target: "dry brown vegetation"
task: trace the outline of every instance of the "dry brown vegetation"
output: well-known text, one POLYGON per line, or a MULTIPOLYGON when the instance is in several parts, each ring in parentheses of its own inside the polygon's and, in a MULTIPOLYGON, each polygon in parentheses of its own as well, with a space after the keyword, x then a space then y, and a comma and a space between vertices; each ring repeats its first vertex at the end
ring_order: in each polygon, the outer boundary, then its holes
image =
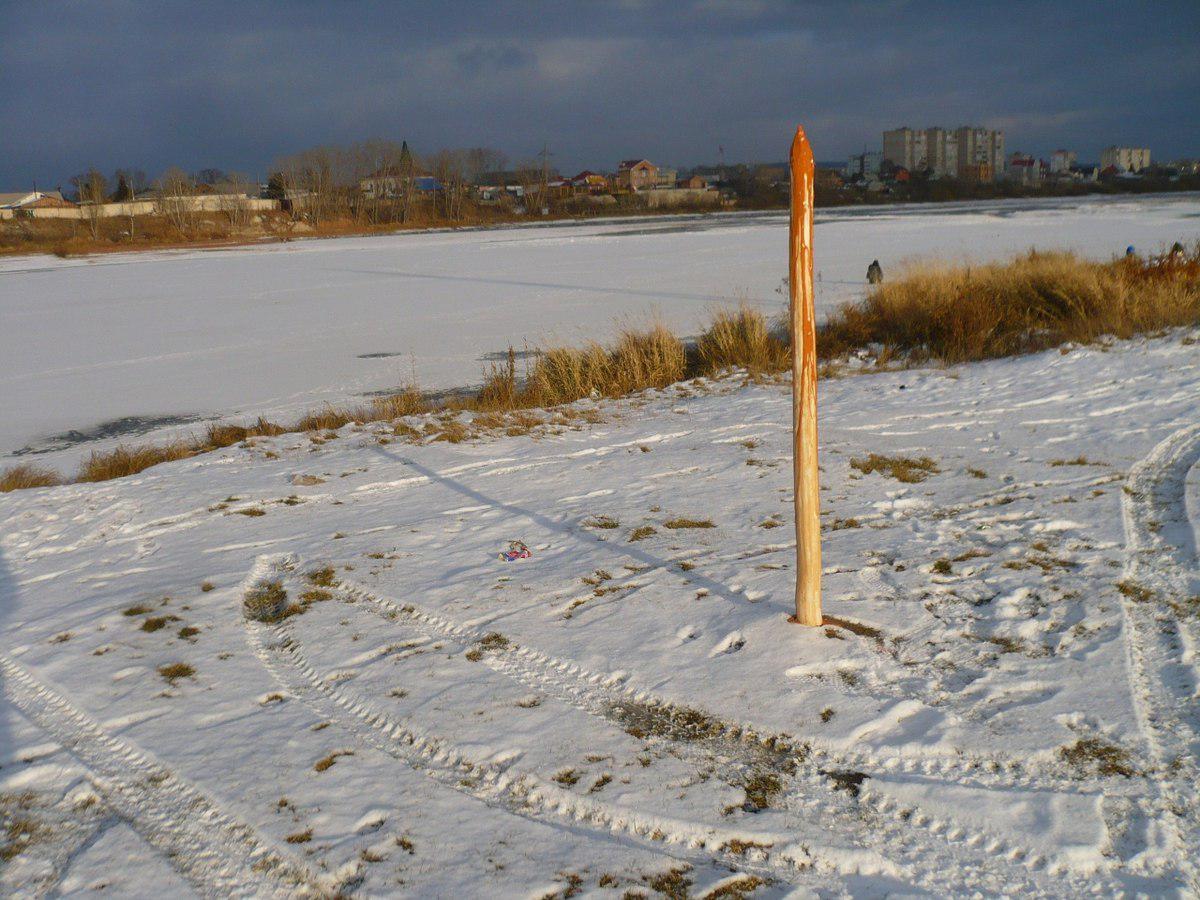
POLYGON ((194 446, 181 442, 162 445, 120 446, 109 452, 94 452, 81 465, 76 480, 80 482, 98 482, 133 475, 160 463, 184 459, 201 451, 194 446))
POLYGON ((696 354, 699 364, 697 368, 704 374, 712 374, 734 367, 742 367, 753 373, 768 373, 784 371, 790 367, 790 350, 786 334, 777 329, 772 330, 760 312, 744 304, 736 310, 721 310, 716 313, 709 327, 697 342, 696 354))
POLYGON ((0 493, 29 488, 53 486, 61 483, 62 479, 57 473, 49 469, 29 464, 21 464, 6 470, 0 474, 0 493))
POLYGON ((1200 323, 1200 248, 1198 244, 1189 252, 1149 257, 1128 257, 1106 263, 1091 262, 1068 252, 1031 252, 1010 261, 977 266, 924 263, 908 267, 897 280, 875 286, 861 303, 844 306, 826 322, 817 341, 823 358, 834 358, 873 344, 884 347, 883 356, 901 356, 911 362, 934 360, 949 364, 1034 352, 1070 342, 1087 343, 1107 335, 1124 338, 1165 328, 1200 323))
POLYGON ((865 474, 878 472, 905 483, 918 483, 925 480, 928 475, 941 472, 934 461, 928 457, 911 458, 898 456, 893 457, 872 453, 865 458, 851 458, 850 467, 865 474))
MULTIPOLYGON (((872 287, 865 301, 838 309, 821 329, 817 341, 820 358, 831 365, 855 351, 872 350, 877 364, 939 362, 954 363, 1036 351, 1068 342, 1086 343, 1106 335, 1125 337, 1175 326, 1200 324, 1200 247, 1188 252, 1097 263, 1066 253, 1030 253, 1010 261, 973 267, 926 264, 909 268, 897 280, 872 287)), ((661 323, 623 329, 612 348, 592 343, 581 348, 553 347, 538 352, 522 378, 518 373, 515 352, 491 368, 476 393, 432 400, 413 387, 351 407, 325 406, 286 426, 260 418, 251 425, 212 424, 202 436, 165 445, 124 446, 91 456, 80 468, 76 481, 93 482, 135 474, 153 465, 260 438, 298 432, 324 433, 318 443, 346 424, 390 421, 398 438, 456 443, 489 433, 521 434, 574 417, 595 422, 596 414, 562 411, 551 419, 528 411, 562 406, 589 397, 613 398, 698 377, 712 377, 737 366, 755 375, 785 372, 790 366, 787 335, 750 306, 718 311, 690 349, 661 323), (440 416, 418 428, 400 419, 424 414, 440 416), (468 426, 457 417, 461 412, 474 415, 468 426)), ((37 466, 20 465, 0 473, 0 492, 62 483, 57 473, 37 466)), ((880 467, 894 478, 920 480, 937 467, 880 467)))

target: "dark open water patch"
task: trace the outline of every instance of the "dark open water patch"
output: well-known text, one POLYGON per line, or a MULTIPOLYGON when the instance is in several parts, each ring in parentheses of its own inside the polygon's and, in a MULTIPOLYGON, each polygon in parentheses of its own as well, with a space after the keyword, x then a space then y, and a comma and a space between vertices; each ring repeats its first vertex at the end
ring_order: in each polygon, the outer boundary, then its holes
MULTIPOLYGON (((483 354, 479 359, 480 361, 489 362, 507 361, 510 350, 504 350, 502 351, 494 351, 483 354)), ((514 359, 526 359, 541 357, 542 351, 535 349, 514 350, 512 352, 514 359)))
POLYGON ((377 352, 360 354, 356 357, 359 359, 380 359, 397 357, 407 355, 405 351, 385 351, 383 352, 377 352))
POLYGON ((83 430, 71 430, 45 438, 12 452, 11 456, 37 455, 62 451, 82 444, 115 438, 139 436, 162 428, 202 421, 211 418, 197 414, 157 416, 128 416, 104 422, 83 430))

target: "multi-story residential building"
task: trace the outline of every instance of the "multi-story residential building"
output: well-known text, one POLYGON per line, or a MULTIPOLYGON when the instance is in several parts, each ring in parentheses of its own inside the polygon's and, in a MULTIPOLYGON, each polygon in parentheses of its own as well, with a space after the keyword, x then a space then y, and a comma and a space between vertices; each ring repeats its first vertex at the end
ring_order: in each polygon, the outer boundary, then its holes
POLYGON ((905 127, 883 132, 883 159, 909 170, 927 170, 937 176, 949 176, 972 180, 994 180, 1002 175, 1005 169, 1004 132, 969 126, 963 126, 952 131, 936 127, 918 130, 905 127))
POLYGON ((990 180, 1001 178, 1005 170, 1005 155, 1004 132, 972 126, 961 126, 954 132, 957 140, 957 163, 958 177, 969 180, 972 174, 978 174, 982 165, 986 165, 990 171, 990 180))
POLYGON ((1106 169, 1111 166, 1119 170, 1136 173, 1151 166, 1151 156, 1149 148, 1133 148, 1110 146, 1101 152, 1101 168, 1106 169))
POLYGON ((1076 164, 1077 156, 1075 152, 1062 149, 1058 149, 1052 154, 1050 162, 1050 170, 1051 174, 1064 174, 1069 173, 1072 167, 1076 164))
POLYGON ((882 155, 884 160, 909 170, 925 168, 926 152, 926 136, 924 131, 915 131, 907 126, 883 132, 883 146, 882 155))
POLYGON ((652 163, 645 159, 628 159, 620 162, 616 178, 617 187, 626 190, 635 191, 657 187, 659 168, 652 163))
POLYGON ((1009 180, 1028 186, 1036 186, 1042 182, 1046 173, 1046 164, 1042 161, 1031 156, 1019 153, 1014 153, 1008 158, 1006 166, 1006 173, 1009 180))
POLYGON ((879 152, 868 152, 848 157, 846 165, 843 170, 844 176, 849 179, 861 177, 878 177, 881 169, 883 154, 879 152))
POLYGON ((924 129, 925 163, 924 167, 937 177, 955 177, 958 173, 958 147, 956 134, 937 127, 924 129))

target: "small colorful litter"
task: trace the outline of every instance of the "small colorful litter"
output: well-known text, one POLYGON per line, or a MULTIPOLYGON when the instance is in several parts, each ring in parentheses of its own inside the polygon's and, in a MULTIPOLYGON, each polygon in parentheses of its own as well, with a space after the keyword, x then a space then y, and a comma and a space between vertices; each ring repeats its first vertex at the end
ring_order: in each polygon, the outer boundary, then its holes
POLYGON ((500 553, 499 558, 504 561, 510 562, 522 559, 527 559, 532 557, 532 553, 524 543, 520 541, 510 541, 508 550, 500 553))

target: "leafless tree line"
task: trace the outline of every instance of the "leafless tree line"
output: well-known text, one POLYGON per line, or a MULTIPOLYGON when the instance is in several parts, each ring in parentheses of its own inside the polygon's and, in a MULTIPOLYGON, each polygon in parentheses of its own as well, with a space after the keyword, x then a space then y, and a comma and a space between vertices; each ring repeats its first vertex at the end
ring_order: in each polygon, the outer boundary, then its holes
POLYGON ((342 146, 321 146, 279 159, 273 168, 269 191, 288 202, 296 217, 303 216, 315 225, 331 219, 348 219, 368 224, 401 223, 411 220, 419 203, 435 217, 452 222, 463 220, 472 186, 482 174, 502 170, 508 161, 503 153, 492 148, 444 149, 423 157, 414 156, 404 142, 373 140, 342 146), (428 177, 436 183, 436 189, 422 181, 428 177))
MULTIPOLYGON (((485 173, 502 173, 509 161, 503 152, 487 147, 442 150, 419 157, 411 153, 405 141, 369 140, 343 146, 319 146, 279 158, 272 167, 266 195, 281 200, 296 220, 303 219, 315 226, 334 220, 348 220, 359 224, 378 225, 409 222, 418 217, 457 223, 469 217, 473 200, 472 188, 485 173)), ((183 236, 193 235, 203 216, 193 198, 204 193, 222 196, 217 210, 234 229, 249 226, 254 212, 238 198, 258 195, 258 185, 243 174, 208 167, 192 174, 173 166, 151 182, 141 169, 117 169, 111 179, 93 167, 71 179, 93 238, 99 236, 102 204, 153 198, 156 212, 183 236)), ((518 164, 504 180, 523 186, 526 207, 539 209, 547 204, 546 173, 543 163, 533 160, 518 164)))

